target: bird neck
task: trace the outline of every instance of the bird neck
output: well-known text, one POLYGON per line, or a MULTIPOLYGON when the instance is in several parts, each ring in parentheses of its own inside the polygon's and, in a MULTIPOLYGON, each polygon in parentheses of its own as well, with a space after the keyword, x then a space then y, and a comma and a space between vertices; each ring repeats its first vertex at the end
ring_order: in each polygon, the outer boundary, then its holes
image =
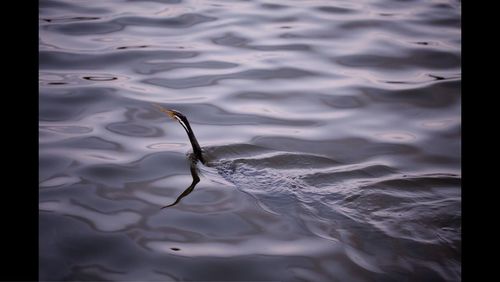
POLYGON ((193 152, 196 158, 202 162, 204 165, 205 163, 205 161, 203 157, 201 148, 198 142, 190 125, 188 121, 186 120, 185 119, 185 123, 183 122, 185 129, 186 132, 188 136, 193 149, 193 152))
POLYGON ((190 140, 191 146, 192 144, 193 151, 197 159, 199 159, 204 165, 205 163, 205 161, 202 154, 202 151, 198 142, 197 141, 196 137, 194 136, 194 132, 193 134, 192 131, 188 134, 190 140))

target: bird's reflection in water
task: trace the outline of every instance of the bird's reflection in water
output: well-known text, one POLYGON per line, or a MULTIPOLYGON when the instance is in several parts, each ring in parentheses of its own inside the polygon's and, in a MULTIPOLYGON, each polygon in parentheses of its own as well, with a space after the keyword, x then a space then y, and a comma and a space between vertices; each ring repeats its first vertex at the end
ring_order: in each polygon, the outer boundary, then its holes
POLYGON ((181 195, 179 195, 175 202, 169 205, 162 207, 162 209, 166 208, 171 207, 179 203, 181 199, 190 194, 194 189, 197 184, 200 180, 197 169, 196 165, 198 160, 195 158, 190 157, 190 170, 192 178, 192 182, 189 187, 187 187, 181 195))

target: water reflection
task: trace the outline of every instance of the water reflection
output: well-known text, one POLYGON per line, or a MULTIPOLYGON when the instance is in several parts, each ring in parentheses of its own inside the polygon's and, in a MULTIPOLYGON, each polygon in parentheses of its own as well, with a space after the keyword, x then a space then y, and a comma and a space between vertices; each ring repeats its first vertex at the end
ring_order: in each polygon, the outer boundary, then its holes
POLYGON ((169 207, 171 207, 179 203, 181 199, 188 195, 194 190, 195 186, 199 183, 200 179, 198 175, 197 164, 198 160, 191 156, 190 161, 190 171, 192 178, 192 182, 175 201, 175 202, 166 206, 162 207, 162 209, 169 207))

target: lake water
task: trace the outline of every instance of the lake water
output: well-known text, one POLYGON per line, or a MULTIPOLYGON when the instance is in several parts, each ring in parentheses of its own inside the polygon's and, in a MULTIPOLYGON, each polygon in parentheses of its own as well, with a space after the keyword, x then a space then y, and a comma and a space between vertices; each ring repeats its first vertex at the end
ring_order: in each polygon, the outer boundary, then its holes
POLYGON ((43 281, 77 280, 86 281, 461 281, 461 2, 444 0, 294 1, 151 0, 147 1, 67 1, 39 0, 39 278, 43 281), (191 146, 182 126, 154 107, 153 103, 185 113, 207 158, 207 165, 198 163, 192 173, 199 175, 199 183, 194 182, 190 167, 191 146), (177 204, 162 210, 195 184, 177 204))

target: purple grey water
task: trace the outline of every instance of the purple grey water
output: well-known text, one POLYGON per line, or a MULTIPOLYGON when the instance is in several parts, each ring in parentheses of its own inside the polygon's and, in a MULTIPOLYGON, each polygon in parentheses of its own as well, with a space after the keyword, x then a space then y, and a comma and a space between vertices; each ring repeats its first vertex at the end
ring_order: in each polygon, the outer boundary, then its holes
POLYGON ((102 1, 39 0, 39 278, 43 281, 456 281, 461 281, 461 2, 452 0, 286 1, 253 0, 249 1, 198 0, 102 1), (152 103, 182 111, 188 118, 209 162, 198 166, 200 183, 174 207, 160 208, 173 202, 192 182, 189 158, 191 146, 182 126, 154 108, 152 103))

